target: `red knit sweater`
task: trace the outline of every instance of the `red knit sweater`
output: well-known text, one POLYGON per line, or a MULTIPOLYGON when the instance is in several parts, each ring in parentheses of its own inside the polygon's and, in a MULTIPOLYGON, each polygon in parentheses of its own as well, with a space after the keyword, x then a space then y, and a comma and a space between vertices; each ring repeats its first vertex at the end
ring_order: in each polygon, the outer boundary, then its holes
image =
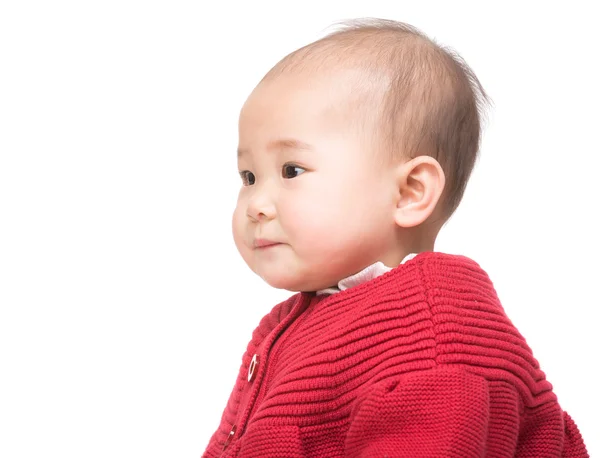
POLYGON ((279 304, 261 320, 244 354, 238 378, 219 425, 202 457, 533 457, 588 457, 581 435, 572 419, 563 410, 526 342, 505 314, 490 279, 477 263, 463 256, 426 252, 383 275, 359 286, 325 297, 302 292, 279 304))

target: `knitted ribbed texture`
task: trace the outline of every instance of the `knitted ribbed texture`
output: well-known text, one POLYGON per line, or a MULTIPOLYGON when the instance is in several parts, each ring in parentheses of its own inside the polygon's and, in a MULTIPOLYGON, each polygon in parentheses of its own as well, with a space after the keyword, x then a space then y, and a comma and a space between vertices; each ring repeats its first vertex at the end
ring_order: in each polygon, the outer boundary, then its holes
POLYGON ((312 293, 297 294, 274 308, 258 325, 243 357, 239 376, 222 417, 219 428, 212 437, 203 457, 532 457, 589 457, 574 421, 563 410, 527 344, 505 314, 489 277, 474 261, 462 256, 426 252, 374 280, 330 296, 317 296, 312 293), (249 383, 247 373, 254 354, 258 355, 257 371, 249 383))

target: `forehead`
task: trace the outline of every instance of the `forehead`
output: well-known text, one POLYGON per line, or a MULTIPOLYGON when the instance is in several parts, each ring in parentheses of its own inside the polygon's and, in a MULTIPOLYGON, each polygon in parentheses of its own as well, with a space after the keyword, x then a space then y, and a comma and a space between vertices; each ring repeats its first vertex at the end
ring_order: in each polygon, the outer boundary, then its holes
MULTIPOLYGON (((266 144, 266 148, 267 152, 280 151, 304 151, 311 152, 315 150, 315 147, 312 145, 300 140, 292 138, 276 138, 266 144)), ((252 152, 249 148, 246 148, 239 146, 237 153, 238 159, 239 159, 252 152)))
POLYGON ((266 126, 274 126, 285 127, 286 122, 294 125, 294 121, 313 119, 318 123, 331 116, 335 111, 335 106, 340 104, 344 99, 346 94, 334 85, 330 78, 314 77, 309 80, 303 79, 295 75, 283 75, 274 80, 263 82, 250 94, 240 113, 240 128, 245 124, 251 124, 254 128, 266 126))
POLYGON ((264 135, 271 136, 275 135, 279 138, 297 138, 303 140, 302 136, 314 134, 325 131, 334 131, 347 128, 349 124, 356 122, 367 109, 366 99, 372 99, 373 84, 365 84, 364 72, 353 68, 311 72, 285 73, 262 82, 251 94, 241 110, 239 124, 241 142, 264 135))

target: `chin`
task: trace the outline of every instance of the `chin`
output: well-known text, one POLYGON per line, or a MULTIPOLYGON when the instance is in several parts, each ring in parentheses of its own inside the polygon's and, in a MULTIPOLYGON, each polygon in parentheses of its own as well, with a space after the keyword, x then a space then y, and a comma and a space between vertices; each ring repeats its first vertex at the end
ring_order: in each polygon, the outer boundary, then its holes
POLYGON ((292 292, 299 292, 304 290, 302 282, 298 279, 290 276, 258 274, 269 286, 278 289, 286 290, 292 292))

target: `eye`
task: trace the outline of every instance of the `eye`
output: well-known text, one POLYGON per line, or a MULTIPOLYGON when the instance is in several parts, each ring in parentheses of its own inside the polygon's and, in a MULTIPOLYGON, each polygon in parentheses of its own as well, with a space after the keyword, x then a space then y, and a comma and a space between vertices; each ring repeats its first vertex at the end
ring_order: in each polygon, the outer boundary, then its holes
POLYGON ((282 176, 287 179, 294 178, 300 175, 306 171, 306 170, 294 164, 285 164, 282 168, 282 176))
POLYGON ((246 170, 244 171, 239 172, 241 178, 244 186, 249 186, 254 184, 255 182, 255 177, 253 173, 249 171, 246 170))

